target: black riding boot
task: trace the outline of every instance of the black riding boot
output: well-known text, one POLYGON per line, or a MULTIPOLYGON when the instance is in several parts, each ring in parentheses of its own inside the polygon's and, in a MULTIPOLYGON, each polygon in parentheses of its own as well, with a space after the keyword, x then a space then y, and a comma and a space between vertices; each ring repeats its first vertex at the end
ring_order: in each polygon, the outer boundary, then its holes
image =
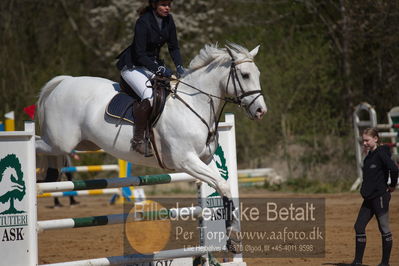
POLYGON ((362 265, 362 262, 365 249, 366 245, 366 235, 364 234, 356 234, 356 241, 355 254, 355 258, 352 264, 350 264, 354 266, 357 265, 362 265))
POLYGON ((389 263, 392 246, 392 234, 390 233, 388 233, 383 236, 382 237, 382 259, 380 264, 378 265, 381 266, 389 266, 389 263))
POLYGON ((152 156, 151 145, 144 140, 144 135, 151 112, 151 105, 149 100, 146 99, 136 103, 133 106, 133 115, 135 120, 134 131, 134 135, 131 141, 132 148, 139 153, 144 155, 147 157, 152 156))

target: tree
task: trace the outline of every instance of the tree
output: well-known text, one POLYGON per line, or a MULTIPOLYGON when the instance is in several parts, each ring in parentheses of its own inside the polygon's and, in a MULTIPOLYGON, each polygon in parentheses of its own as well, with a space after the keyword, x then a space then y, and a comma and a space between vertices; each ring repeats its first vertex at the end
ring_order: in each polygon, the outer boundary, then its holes
POLYGON ((325 35, 329 37, 331 41, 332 53, 336 55, 338 74, 336 78, 340 81, 343 91, 342 95, 347 120, 350 120, 355 105, 362 101, 366 101, 370 103, 378 103, 377 110, 382 111, 396 104, 399 98, 399 92, 398 88, 399 82, 398 70, 399 38, 397 34, 397 24, 399 20, 399 5, 397 1, 350 0, 329 0, 325 1, 309 0, 294 0, 307 8, 308 12, 318 19, 319 23, 325 27, 325 35))

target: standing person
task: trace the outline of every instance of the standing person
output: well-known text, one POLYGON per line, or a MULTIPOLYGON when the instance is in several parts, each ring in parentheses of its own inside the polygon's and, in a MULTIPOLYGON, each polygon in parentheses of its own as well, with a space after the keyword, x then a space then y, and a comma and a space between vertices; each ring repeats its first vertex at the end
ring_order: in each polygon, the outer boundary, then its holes
POLYGON ((375 214, 382 239, 382 258, 379 266, 388 266, 392 247, 392 236, 389 225, 389 202, 391 197, 391 193, 395 190, 398 178, 398 168, 390 157, 390 153, 385 146, 380 146, 378 131, 374 128, 368 128, 363 131, 362 137, 363 139, 363 146, 368 153, 363 162, 363 180, 360 192, 364 200, 361 206, 356 222, 354 226, 356 234, 356 247, 355 258, 352 265, 362 265, 363 256, 366 245, 366 235, 365 230, 368 223, 375 214), (391 179, 390 185, 388 187, 388 171, 391 179))
MULTIPOLYGON (((46 175, 44 180, 37 182, 55 182, 59 181, 60 175, 59 176, 59 171, 57 168, 49 167, 47 170, 46 175)), ((72 153, 66 156, 66 160, 64 161, 65 165, 63 166, 68 167, 74 165, 72 164, 71 155, 75 160, 79 160, 81 158, 73 151, 72 153)), ((63 207, 63 206, 59 200, 58 197, 54 197, 54 208, 58 208, 63 207)), ((69 201, 71 206, 80 204, 75 199, 73 195, 69 196, 69 201)), ((73 174, 70 172, 66 172, 65 174, 67 178, 68 182, 73 180, 73 174)), ((49 160, 52 160, 54 166, 57 163, 53 162, 58 159, 54 156, 49 160)))
MULTIPOLYGON (((69 167, 73 166, 72 159, 72 158, 76 160, 80 160, 80 156, 74 151, 73 151, 68 155, 66 157, 66 162, 65 166, 68 167, 69 167)), ((73 197, 75 196, 69 196, 69 198, 70 206, 77 205, 80 203, 73 197)), ((68 181, 72 181, 74 179, 73 174, 72 172, 66 172, 65 174, 67 178, 68 181)), ((59 201, 57 197, 54 198, 54 203, 55 207, 62 207, 62 205, 59 201)))
POLYGON ((136 103, 133 108, 133 113, 135 121, 134 132, 134 136, 131 141, 132 148, 141 154, 145 154, 144 132, 151 112, 152 102, 152 88, 148 87, 150 78, 155 74, 169 79, 172 75, 172 71, 164 65, 163 61, 160 57, 160 49, 167 43, 170 56, 175 64, 177 73, 182 76, 185 71, 183 67, 179 47, 174 20, 170 13, 172 1, 149 0, 148 6, 138 11, 140 16, 136 22, 134 32, 133 43, 118 56, 117 68, 121 71, 121 76, 141 99, 141 102, 136 103))

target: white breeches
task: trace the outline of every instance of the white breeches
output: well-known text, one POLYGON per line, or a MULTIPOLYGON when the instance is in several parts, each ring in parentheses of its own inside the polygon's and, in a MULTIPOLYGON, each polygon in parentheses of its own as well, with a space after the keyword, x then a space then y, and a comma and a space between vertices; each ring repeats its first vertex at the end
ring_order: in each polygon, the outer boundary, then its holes
POLYGON ((136 67, 130 68, 124 67, 121 72, 122 77, 142 100, 152 98, 153 92, 149 78, 151 78, 154 74, 148 70, 144 67, 136 67), (151 87, 146 87, 149 86, 151 87))

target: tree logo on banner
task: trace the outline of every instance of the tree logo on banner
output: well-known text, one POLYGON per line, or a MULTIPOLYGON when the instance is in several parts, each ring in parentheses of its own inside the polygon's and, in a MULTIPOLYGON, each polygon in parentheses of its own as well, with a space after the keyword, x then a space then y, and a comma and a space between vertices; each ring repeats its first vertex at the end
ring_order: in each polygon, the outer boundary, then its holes
POLYGON ((21 201, 26 193, 26 188, 24 180, 24 176, 21 168, 21 164, 18 158, 15 154, 9 154, 0 160, 0 203, 4 204, 9 202, 9 208, 6 210, 0 213, 1 215, 25 213, 25 211, 17 210, 14 205, 14 201, 17 200, 21 201))
MULTIPOLYGON (((228 167, 227 168, 227 163, 224 152, 221 146, 219 145, 215 152, 214 157, 214 159, 218 168, 220 174, 223 179, 228 180, 229 176, 228 167)), ((210 195, 207 197, 219 196, 219 192, 215 192, 210 195)))
POLYGON ((219 170, 219 172, 222 178, 223 178, 228 181, 229 175, 226 160, 222 147, 219 145, 214 155, 214 159, 219 170))

